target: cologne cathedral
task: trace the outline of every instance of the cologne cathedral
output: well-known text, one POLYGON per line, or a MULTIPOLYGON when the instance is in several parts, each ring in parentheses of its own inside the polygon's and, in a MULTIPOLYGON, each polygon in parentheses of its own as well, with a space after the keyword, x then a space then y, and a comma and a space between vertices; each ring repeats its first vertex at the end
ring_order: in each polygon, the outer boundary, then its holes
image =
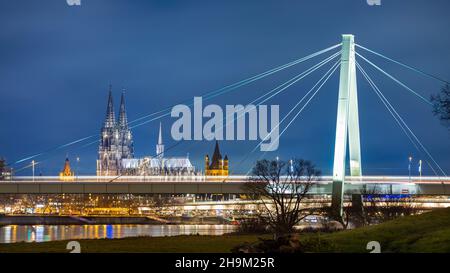
POLYGON ((120 105, 120 109, 118 123, 116 120, 113 103, 111 87, 110 88, 105 121, 101 130, 100 142, 98 151, 97 170, 97 175, 107 176, 110 175, 121 175, 121 163, 122 159, 129 159, 134 157, 133 140, 132 133, 128 126, 126 111, 125 106, 124 93, 122 93, 120 105))
POLYGON ((112 93, 110 88, 105 121, 101 130, 100 143, 98 151, 97 172, 97 176, 134 175, 142 176, 149 175, 195 175, 195 169, 188 157, 164 157, 164 146, 162 138, 162 126, 160 123, 158 141, 156 145, 156 154, 153 156, 146 156, 142 158, 134 158, 133 137, 128 124, 125 106, 124 93, 122 93, 118 123, 116 119, 114 111, 112 93))

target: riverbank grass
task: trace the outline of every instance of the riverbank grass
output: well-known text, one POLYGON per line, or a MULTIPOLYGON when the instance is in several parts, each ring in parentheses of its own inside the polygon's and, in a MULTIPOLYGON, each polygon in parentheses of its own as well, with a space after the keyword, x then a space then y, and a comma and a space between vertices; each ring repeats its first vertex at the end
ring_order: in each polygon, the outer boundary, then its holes
MULTIPOLYGON (((328 234, 316 235, 314 236, 320 236, 321 240, 325 240, 331 243, 334 247, 334 252, 369 252, 366 248, 368 242, 372 241, 376 241, 380 243, 382 252, 405 253, 409 252, 416 253, 450 253, 450 208, 438 209, 418 215, 403 217, 377 225, 345 231, 328 234)), ((325 253, 329 250, 324 249, 325 253)))
MULTIPOLYGON (((81 252, 86 253, 132 253, 141 252, 164 253, 227 253, 235 246, 244 242, 250 243, 255 242, 260 238, 268 239, 271 235, 224 235, 220 236, 186 235, 181 236, 151 237, 133 237, 118 239, 99 239, 79 240, 81 247, 81 252)), ((69 252, 66 248, 68 241, 51 241, 53 242, 35 243, 24 243, 0 244, 0 253, 10 252, 45 253, 54 253, 69 252)))

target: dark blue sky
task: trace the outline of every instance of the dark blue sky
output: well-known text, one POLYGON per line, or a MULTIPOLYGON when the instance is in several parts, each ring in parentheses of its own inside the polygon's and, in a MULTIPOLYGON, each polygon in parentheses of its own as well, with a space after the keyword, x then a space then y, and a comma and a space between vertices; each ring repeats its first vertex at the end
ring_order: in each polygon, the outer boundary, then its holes
MULTIPOLYGON (((325 0, 295 1, 218 1, 82 0, 81 7, 69 7, 64 0, 33 1, 17 0, 0 0, 0 154, 10 162, 86 136, 99 133, 105 114, 108 85, 112 84, 117 111, 121 89, 126 88, 127 109, 130 120, 267 70, 340 42, 342 32, 355 34, 356 42, 446 79, 450 79, 450 36, 448 31, 450 2, 446 0, 383 0, 380 7, 369 7, 364 0, 330 1, 325 0)), ((363 79, 358 77, 363 170, 367 174, 407 174, 407 158, 411 153, 415 159, 428 159, 416 151, 363 79)), ((300 157, 313 160, 326 174, 331 174, 339 77, 335 74, 303 113, 281 138, 279 150, 265 156, 283 158, 300 157)), ((444 169, 450 173, 450 157, 449 133, 432 114, 430 107, 376 71, 364 65, 385 94, 444 169)), ((211 101, 218 104, 245 104, 322 59, 317 58, 312 61, 292 68, 254 84, 211 101)), ((45 175, 54 175, 62 168, 65 155, 81 157, 80 173, 94 173, 97 145, 92 145, 81 149, 76 145, 69 149, 62 149, 36 158, 43 161, 37 170, 45 175)), ((428 98, 432 94, 438 92, 441 84, 365 53, 372 60, 428 98)), ((246 172, 254 160, 261 155, 259 151, 237 167, 238 163, 256 145, 255 141, 229 141, 221 143, 222 152, 229 155, 232 171, 246 172)), ((287 90, 270 103, 280 104, 280 115, 284 116, 298 100, 325 71, 321 70, 287 90)), ((154 155, 158 122, 151 122, 134 130, 136 156, 154 155)), ((213 142, 192 142, 181 143, 166 154, 184 156, 188 153, 197 167, 202 168, 204 153, 212 153, 213 142)), ((166 148, 174 143, 170 136, 170 127, 174 120, 166 117, 163 121, 166 148)), ((432 174, 428 167, 424 165, 424 174, 432 174)), ((29 170, 19 174, 31 174, 29 170)))

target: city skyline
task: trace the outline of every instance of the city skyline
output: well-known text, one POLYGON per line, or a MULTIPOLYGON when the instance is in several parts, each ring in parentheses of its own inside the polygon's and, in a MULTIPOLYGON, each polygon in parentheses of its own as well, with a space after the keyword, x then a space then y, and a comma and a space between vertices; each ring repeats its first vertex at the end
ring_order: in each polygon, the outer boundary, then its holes
MULTIPOLYGON (((173 271, 281 272, 310 266, 323 269, 321 254, 332 253, 338 260, 353 254, 370 262, 383 263, 384 252, 402 268, 413 263, 394 254, 449 253, 450 249, 450 59, 449 0, 419 0, 397 1, 371 0, 336 1, 278 0, 90 0, 0 1, 0 253, 35 253, 39 263, 28 262, 36 268, 48 253, 78 253, 102 267, 138 264, 173 271), (129 255, 122 261, 104 260, 89 253, 129 255)), ((338 263, 327 262, 335 270, 338 263)), ((22 266, 9 259, 11 266, 22 266)))
MULTIPOLYGON (((353 3, 347 8, 360 19, 356 27, 350 18, 339 19, 334 13, 324 10, 324 21, 315 22, 314 34, 302 26, 313 19, 300 3, 288 2, 298 7, 297 13, 279 6, 275 13, 268 13, 270 2, 240 3, 239 8, 233 9, 233 3, 223 6, 219 3, 200 6, 178 2, 140 2, 131 6, 119 1, 106 3, 84 3, 79 7, 69 7, 63 2, 56 1, 49 4, 29 4, 34 7, 24 12, 7 3, 1 3, 0 19, 23 15, 32 18, 51 12, 37 24, 34 19, 2 31, 0 53, 5 61, 0 65, 2 89, 2 114, 1 155, 11 162, 93 134, 99 135, 104 113, 109 83, 113 85, 113 92, 117 100, 124 87, 126 91, 128 116, 132 120, 181 102, 191 100, 195 96, 227 85, 312 53, 317 49, 339 43, 341 33, 355 33, 356 42, 446 79, 450 78, 448 68, 450 57, 446 51, 450 43, 450 39, 441 35, 448 21, 444 11, 449 4, 442 0, 433 5, 427 5, 419 1, 412 1, 408 4, 384 3, 379 7, 370 7, 363 1, 353 3), (400 26, 388 23, 399 15, 414 19, 416 24, 410 26, 402 25, 402 34, 395 29, 400 26), (113 20, 116 15, 136 18, 119 24, 113 20), (151 6, 149 14, 139 10, 140 5, 151 6), (417 41, 418 32, 425 37, 426 42, 417 41), (386 21, 378 22, 380 14, 384 15, 386 21), (36 41, 37 34, 42 34, 44 39, 36 41), (249 12, 263 6, 259 13, 249 12), (429 21, 430 12, 435 20, 429 21), (27 43, 32 38, 34 45, 27 43), (61 24, 54 25, 56 19, 61 24)), ((373 94, 363 78, 358 77, 363 170, 368 174, 408 174, 408 157, 412 155, 416 164, 424 158, 417 153, 373 94)), ((274 158, 278 156, 285 159, 300 157, 312 160, 326 174, 331 173, 338 90, 338 76, 334 75, 303 115, 280 139, 280 148, 275 152, 267 153, 267 157, 274 158)), ((448 139, 449 133, 431 113, 431 109, 378 73, 374 78, 446 171, 450 171, 450 147, 439 145, 448 139)), ((307 63, 209 102, 220 104, 245 104, 313 64, 307 63)), ((61 171, 66 154, 73 159, 80 156, 79 173, 94 174, 97 155, 97 145, 91 145, 81 150, 61 149, 37 168, 44 174, 55 175, 61 171)), ((255 155, 239 166, 237 166, 258 141, 221 141, 221 149, 232 157, 231 171, 245 173, 261 153, 255 155)), ((392 74, 400 77, 426 97, 439 92, 441 85, 370 56, 378 64, 382 64, 392 74)), ((151 154, 157 141, 159 121, 154 121, 134 129, 136 156, 151 154)), ((202 168, 204 155, 212 151, 214 142, 192 142, 184 143, 173 149, 175 155, 189 154, 196 168, 202 168)), ((292 108, 292 98, 299 98, 320 77, 318 72, 287 91, 273 102, 280 104, 280 117, 292 108)), ((170 139, 169 129, 175 119, 169 117, 162 119, 166 148, 177 143, 170 139)), ((330 10, 342 11, 337 3, 329 3, 330 10)), ((310 4, 309 9, 318 9, 322 4, 310 4)), ((425 165, 424 174, 433 174, 425 165)), ((30 169, 20 174, 32 174, 30 169)))

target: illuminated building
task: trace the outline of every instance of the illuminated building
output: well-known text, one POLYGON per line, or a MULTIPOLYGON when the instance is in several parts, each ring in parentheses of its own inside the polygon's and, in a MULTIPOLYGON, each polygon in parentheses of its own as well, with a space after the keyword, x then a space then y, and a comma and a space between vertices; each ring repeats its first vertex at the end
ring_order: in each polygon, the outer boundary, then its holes
POLYGON ((156 146, 156 151, 155 156, 148 156, 141 158, 121 159, 121 166, 122 174, 129 175, 195 175, 195 168, 191 163, 189 157, 164 157, 164 147, 162 135, 162 126, 160 122, 158 138, 156 146))
POLYGON ((222 160, 222 156, 220 153, 218 141, 216 141, 215 147, 211 162, 208 155, 205 156, 205 175, 212 176, 227 176, 229 172, 229 164, 227 154, 222 160))
POLYGON ((195 174, 195 170, 188 157, 164 157, 164 147, 162 133, 162 125, 160 124, 155 156, 146 156, 142 158, 134 158, 134 150, 132 134, 128 124, 125 106, 124 94, 122 93, 118 123, 115 116, 111 89, 110 88, 105 120, 101 132, 97 164, 97 175, 104 176, 111 176, 120 175, 124 176, 133 175, 191 175, 195 174))
POLYGON ((12 169, 8 167, 5 160, 1 158, 0 159, 0 180, 10 180, 12 176, 12 169))
POLYGON ((70 163, 68 158, 66 158, 63 171, 59 173, 60 179, 60 180, 67 181, 74 180, 74 171, 73 173, 70 167, 70 163))
POLYGON ((134 156, 133 139, 131 131, 128 126, 127 115, 126 116, 124 93, 122 93, 120 107, 119 119, 117 123, 115 117, 111 87, 110 88, 105 121, 101 130, 100 143, 98 151, 97 170, 97 175, 121 175, 121 159, 132 159, 134 156))

